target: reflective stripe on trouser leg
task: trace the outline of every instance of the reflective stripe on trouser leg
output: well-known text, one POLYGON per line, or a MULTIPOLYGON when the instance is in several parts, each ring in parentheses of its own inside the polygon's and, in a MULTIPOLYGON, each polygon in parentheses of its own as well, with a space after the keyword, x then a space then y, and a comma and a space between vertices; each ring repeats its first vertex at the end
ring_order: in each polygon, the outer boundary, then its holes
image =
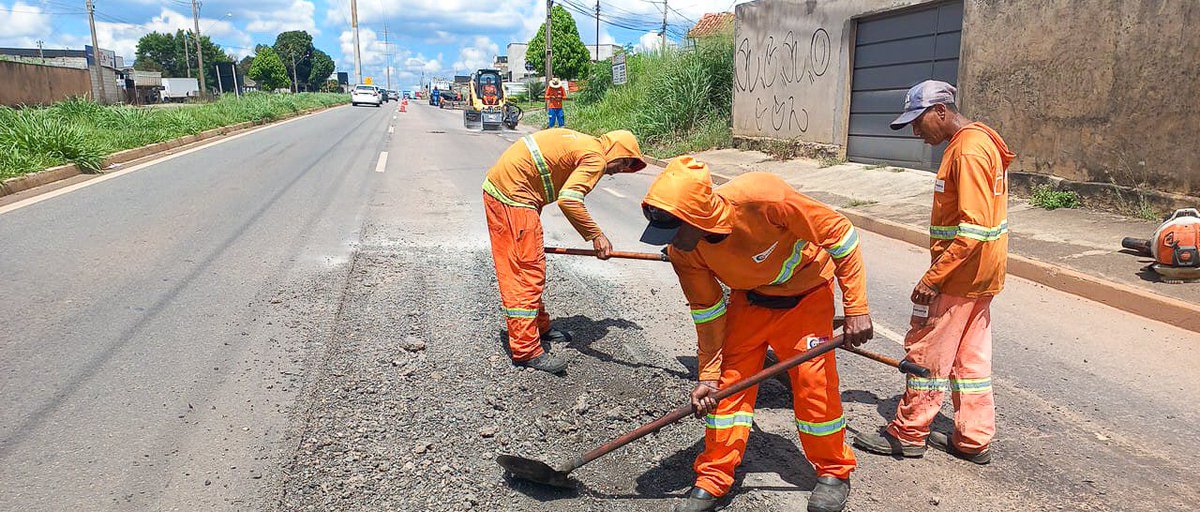
POLYGON ((888 426, 888 431, 907 445, 923 445, 929 433, 929 427, 941 408, 946 393, 950 386, 949 376, 954 365, 959 345, 973 306, 973 300, 941 293, 930 307, 930 314, 926 324, 910 329, 905 339, 906 359, 929 369, 932 375, 928 378, 907 376, 905 391, 897 409, 896 417, 888 426))
POLYGON ((964 331, 950 379, 950 388, 955 411, 955 445, 964 452, 977 453, 987 448, 995 434, 995 413, 991 374, 992 343, 990 325, 990 297, 975 299, 970 318, 964 331))
POLYGON ((508 331, 509 346, 514 360, 527 360, 543 353, 540 341, 538 323, 542 314, 541 297, 545 281, 545 260, 540 219, 536 210, 505 205, 490 195, 484 194, 484 201, 494 263, 508 331))

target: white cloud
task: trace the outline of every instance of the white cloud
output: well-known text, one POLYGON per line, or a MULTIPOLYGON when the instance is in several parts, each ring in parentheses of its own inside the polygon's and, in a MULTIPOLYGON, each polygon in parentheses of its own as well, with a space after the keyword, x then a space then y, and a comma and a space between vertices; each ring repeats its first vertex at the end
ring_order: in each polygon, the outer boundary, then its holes
POLYGON ((252 20, 246 27, 247 31, 255 33, 265 33, 274 35, 281 32, 293 30, 303 30, 313 35, 319 34, 314 18, 316 9, 313 2, 305 0, 291 0, 289 5, 263 12, 244 12, 244 16, 252 20))
POLYGON ((460 47, 458 59, 453 65, 453 69, 457 71, 464 70, 469 73, 481 68, 487 68, 492 66, 494 58, 499 53, 499 46, 486 36, 476 36, 473 41, 471 46, 460 47))
POLYGON ((637 45, 635 45, 635 50, 639 52, 649 52, 656 51, 661 48, 662 44, 661 37, 657 32, 647 32, 640 37, 637 45))
POLYGON ((50 15, 38 6, 24 3, 18 0, 10 7, 0 4, 0 29, 0 40, 36 37, 42 37, 48 35, 51 31, 50 15))
MULTIPOLYGON (((159 14, 145 23, 137 24, 101 21, 96 21, 97 40, 101 48, 110 49, 118 55, 125 57, 127 63, 132 62, 136 52, 137 41, 143 36, 151 32, 173 33, 177 30, 194 30, 194 24, 190 13, 186 14, 163 7, 159 14)), ((221 45, 225 51, 239 57, 252 53, 252 38, 225 19, 217 19, 201 17, 199 21, 201 29, 201 33, 221 45), (236 46, 243 48, 232 48, 236 46)), ((80 47, 84 44, 91 44, 86 36, 67 36, 61 38, 72 47, 80 47)))

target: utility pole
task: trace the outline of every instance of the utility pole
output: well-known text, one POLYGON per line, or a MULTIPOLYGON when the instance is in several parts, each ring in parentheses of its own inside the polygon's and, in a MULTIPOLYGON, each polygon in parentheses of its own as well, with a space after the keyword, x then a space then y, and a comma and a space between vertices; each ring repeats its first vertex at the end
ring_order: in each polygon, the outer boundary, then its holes
POLYGON ((601 9, 599 0, 597 0, 595 8, 596 28, 596 40, 594 61, 599 61, 600 59, 599 51, 600 39, 600 17, 601 9))
POLYGON ((107 92, 100 62, 100 51, 97 38, 94 20, 94 5, 92 0, 87 0, 86 4, 93 51, 93 70, 95 83, 98 85, 98 93, 100 97, 96 99, 101 103, 108 103, 107 92))
POLYGON ((183 47, 185 54, 185 69, 187 78, 191 78, 190 59, 189 48, 188 50, 187 34, 185 30, 180 34, 182 34, 183 47))
POLYGON ((204 63, 202 54, 201 39, 201 34, 198 19, 198 0, 192 0, 192 6, 194 25, 194 39, 198 62, 198 73, 201 96, 203 97, 207 96, 204 69, 204 63))
POLYGON ((545 35, 545 78, 548 84, 553 75, 553 71, 552 58, 553 54, 552 49, 552 14, 553 0, 546 0, 547 7, 546 20, 544 31, 545 35))
POLYGON ((43 49, 44 45, 44 41, 40 40, 37 40, 36 43, 38 48, 39 56, 41 63, 45 63, 45 61, 43 49))
POLYGON ((388 56, 388 67, 385 68, 384 73, 388 79, 388 90, 391 91, 391 42, 388 41, 388 22, 383 22, 383 39, 384 55, 388 56))
POLYGON ((669 0, 663 0, 663 17, 661 29, 661 48, 664 53, 667 51, 667 30, 668 24, 669 0))
POLYGON ((350 0, 351 10, 351 19, 354 43, 354 58, 355 72, 357 79, 357 84, 362 84, 363 79, 361 68, 361 60, 359 36, 357 13, 356 0, 350 0))

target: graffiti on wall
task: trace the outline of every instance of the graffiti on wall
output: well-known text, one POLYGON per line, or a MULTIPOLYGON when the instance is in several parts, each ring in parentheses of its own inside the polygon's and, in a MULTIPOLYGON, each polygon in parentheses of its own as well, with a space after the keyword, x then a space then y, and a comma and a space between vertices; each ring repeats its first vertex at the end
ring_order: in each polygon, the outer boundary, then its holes
POLYGON ((737 92, 751 94, 754 99, 754 115, 758 130, 762 131, 768 126, 777 132, 806 133, 809 126, 808 110, 801 104, 798 109, 795 86, 813 85, 828 71, 832 57, 832 50, 829 33, 823 28, 817 28, 807 37, 799 39, 792 30, 780 37, 768 35, 762 45, 753 44, 747 36, 741 39, 736 49, 734 85, 737 92))

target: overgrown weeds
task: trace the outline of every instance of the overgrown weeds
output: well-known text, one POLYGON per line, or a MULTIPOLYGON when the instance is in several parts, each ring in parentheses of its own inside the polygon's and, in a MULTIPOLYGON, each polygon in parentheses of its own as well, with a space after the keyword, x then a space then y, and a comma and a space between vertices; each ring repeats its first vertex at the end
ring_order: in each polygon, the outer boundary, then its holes
POLYGON ((66 100, 47 107, 12 108, 0 106, 0 180, 67 163, 75 163, 88 172, 99 170, 105 156, 115 152, 198 133, 214 128, 250 121, 268 121, 310 108, 345 103, 349 99, 343 94, 259 94, 247 94, 241 98, 228 96, 212 103, 171 108, 138 107, 125 105, 105 106, 80 98, 66 100))
POLYGON ((1059 190, 1052 186, 1048 185, 1041 185, 1035 187, 1032 191, 1029 201, 1031 205, 1049 210, 1064 208, 1073 209, 1081 206, 1079 195, 1073 191, 1069 191, 1059 190))
MULTIPOLYGON (((572 101, 566 104, 567 127, 596 135, 612 130, 629 129, 638 137, 645 152, 666 158, 684 153, 731 146, 731 119, 733 68, 733 40, 727 37, 701 41, 692 49, 634 55, 627 58, 627 84, 612 85, 611 62, 598 62, 590 72, 588 81, 572 101)), ((544 117, 530 115, 528 123, 544 124, 544 117)))

